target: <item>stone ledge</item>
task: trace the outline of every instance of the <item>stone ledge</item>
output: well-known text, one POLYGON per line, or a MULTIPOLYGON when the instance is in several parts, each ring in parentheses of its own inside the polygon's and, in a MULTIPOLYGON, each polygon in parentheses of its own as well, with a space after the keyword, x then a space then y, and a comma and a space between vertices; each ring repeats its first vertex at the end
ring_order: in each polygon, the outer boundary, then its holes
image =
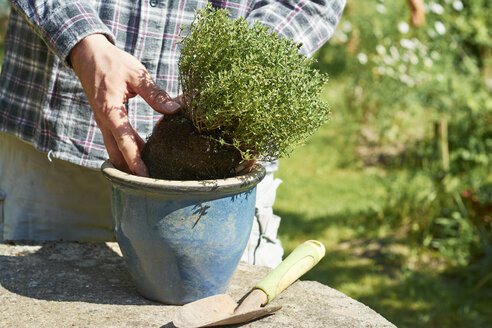
MULTIPOLYGON (((40 245, 13 245, 0 244, 0 327, 174 327, 171 322, 177 307, 165 305, 146 300, 138 294, 128 273, 116 243, 61 243, 51 242, 40 245)), ((272 305, 281 305, 282 309, 273 315, 241 326, 248 327, 396 327, 370 308, 329 287, 313 281, 297 281, 272 302, 272 305)), ((268 272, 268 268, 241 263, 236 272, 228 292, 237 301, 258 281, 268 272)))

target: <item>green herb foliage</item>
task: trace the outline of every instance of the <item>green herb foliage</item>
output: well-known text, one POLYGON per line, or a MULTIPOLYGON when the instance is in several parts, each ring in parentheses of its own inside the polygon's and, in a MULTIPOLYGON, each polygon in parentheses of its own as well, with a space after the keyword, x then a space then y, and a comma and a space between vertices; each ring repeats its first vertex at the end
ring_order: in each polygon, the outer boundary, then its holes
POLYGON ((311 68, 312 60, 299 53, 299 46, 292 41, 278 36, 267 27, 257 23, 251 26, 245 18, 231 19, 227 10, 213 8, 209 5, 205 9, 198 11, 191 25, 180 32, 186 35, 180 43, 182 47, 178 64, 180 74, 179 78, 187 113, 195 126, 201 133, 211 133, 223 143, 231 144, 239 150, 244 158, 256 158, 270 160, 286 156, 329 119, 330 111, 327 103, 321 100, 319 96, 328 77, 311 68))

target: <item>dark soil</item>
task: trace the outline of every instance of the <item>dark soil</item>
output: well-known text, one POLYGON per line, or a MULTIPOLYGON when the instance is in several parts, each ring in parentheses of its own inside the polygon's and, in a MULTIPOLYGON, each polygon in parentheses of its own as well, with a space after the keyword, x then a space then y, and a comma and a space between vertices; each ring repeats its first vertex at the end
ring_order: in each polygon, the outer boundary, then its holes
POLYGON ((141 156, 149 171, 150 177, 158 179, 175 180, 198 180, 217 179, 231 177, 236 175, 235 171, 242 159, 236 148, 226 145, 222 145, 217 141, 213 140, 210 135, 200 135, 191 122, 180 113, 173 115, 166 115, 154 130, 142 151, 141 156))

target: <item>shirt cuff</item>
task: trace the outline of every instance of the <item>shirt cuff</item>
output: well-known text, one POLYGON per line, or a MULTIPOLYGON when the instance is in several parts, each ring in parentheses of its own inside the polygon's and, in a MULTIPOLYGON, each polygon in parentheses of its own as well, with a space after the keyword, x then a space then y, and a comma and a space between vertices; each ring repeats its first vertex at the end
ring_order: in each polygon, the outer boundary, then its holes
POLYGON ((90 5, 80 2, 71 2, 60 7, 56 10, 52 12, 48 18, 44 20, 41 27, 44 32, 50 47, 55 53, 67 66, 71 67, 68 56, 73 47, 88 35, 95 34, 104 34, 110 42, 115 43, 113 34, 106 25, 102 22, 94 8, 90 5))
POLYGON ((312 0, 292 1, 277 1, 263 0, 261 6, 256 6, 250 13, 247 18, 250 23, 257 21, 267 26, 282 36, 292 40, 298 44, 303 44, 299 51, 309 57, 327 41, 332 35, 336 26, 338 23, 345 4, 345 0, 328 0, 316 1, 312 0))

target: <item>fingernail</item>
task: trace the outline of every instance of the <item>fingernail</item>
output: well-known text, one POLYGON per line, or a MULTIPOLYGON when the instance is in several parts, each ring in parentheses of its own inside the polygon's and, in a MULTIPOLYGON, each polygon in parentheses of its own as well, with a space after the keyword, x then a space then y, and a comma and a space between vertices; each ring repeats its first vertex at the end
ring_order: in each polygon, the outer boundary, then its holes
POLYGON ((177 103, 173 101, 168 101, 163 104, 164 109, 170 113, 172 113, 176 111, 181 107, 180 104, 177 103))
POLYGON ((149 174, 146 168, 141 168, 137 173, 138 176, 145 177, 149 177, 149 174))
POLYGON ((142 160, 134 169, 134 174, 138 176, 145 177, 149 177, 148 169, 147 168, 143 162, 142 160))
POLYGON ((156 123, 154 127, 155 128, 160 124, 164 117, 165 116, 161 116, 156 123))

